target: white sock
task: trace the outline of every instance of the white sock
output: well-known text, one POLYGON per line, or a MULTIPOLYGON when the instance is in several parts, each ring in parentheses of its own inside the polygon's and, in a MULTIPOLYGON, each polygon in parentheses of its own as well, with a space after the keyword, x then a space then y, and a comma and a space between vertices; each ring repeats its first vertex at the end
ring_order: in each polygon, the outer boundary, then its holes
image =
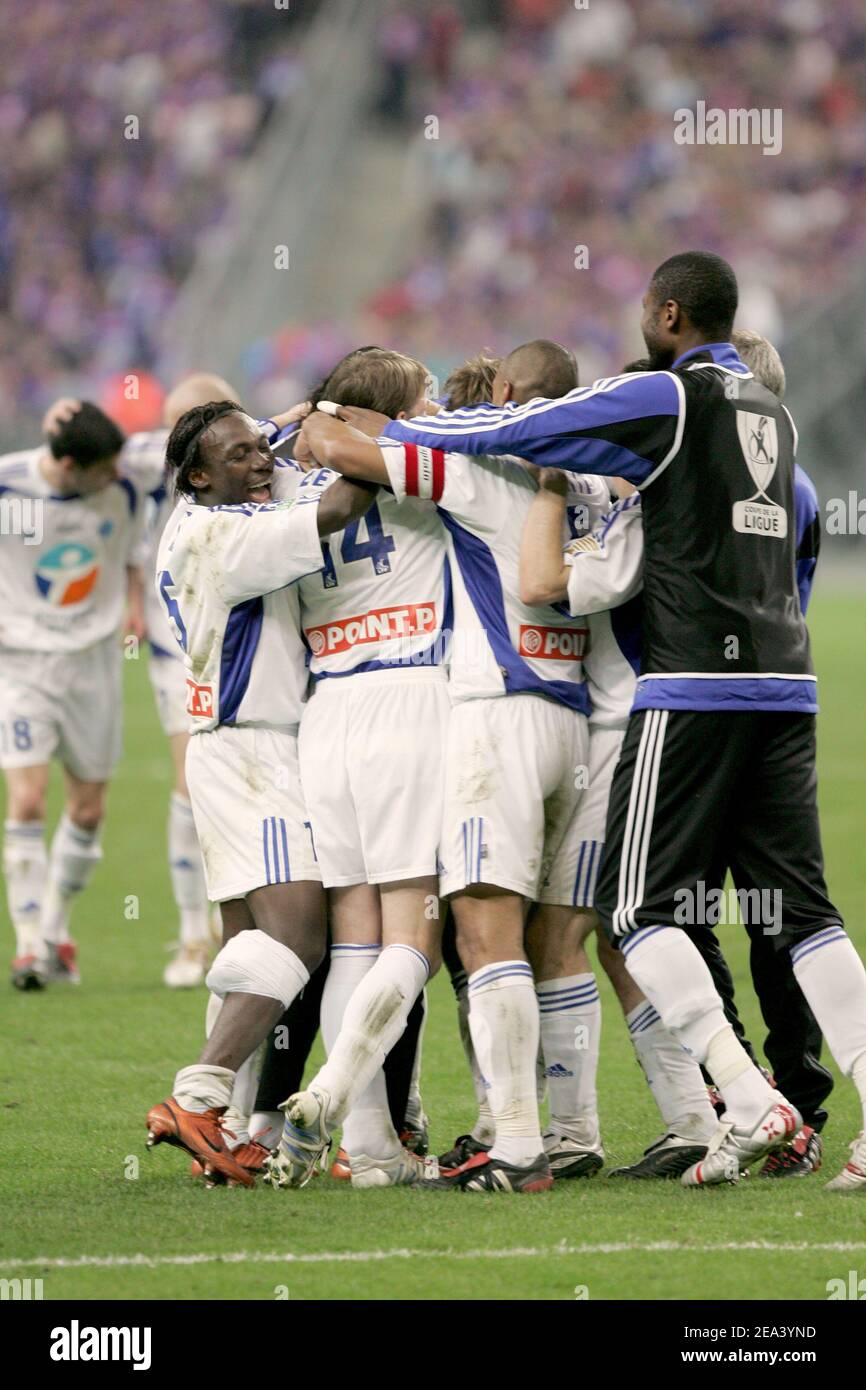
POLYGON ((531 968, 526 961, 511 960, 483 967, 469 975, 470 1027, 476 1055, 483 1078, 487 1082, 490 1107, 495 1125, 495 1138, 491 1155, 515 1166, 529 1166, 543 1151, 536 1090, 536 1063, 539 1041, 539 1014, 531 968))
POLYGON ((751 1128, 763 1117, 777 1095, 742 1047, 725 1018, 721 1000, 716 991, 708 968, 696 947, 680 927, 658 926, 639 930, 627 938, 622 948, 632 978, 655 1008, 667 1028, 698 1063, 705 1063, 725 1098, 728 1119, 739 1128, 751 1128))
POLYGON ((16 936, 16 956, 42 956, 44 952, 41 922, 42 901, 47 873, 47 858, 43 823, 6 820, 3 853, 3 870, 6 882, 8 908, 16 936))
POLYGON ((330 1053, 340 1033, 346 1008, 357 986, 377 961, 382 950, 378 943, 362 944, 333 944, 330 949, 330 963, 322 997, 320 1017, 321 1031, 326 1053, 330 1053))
POLYGON ((540 1018, 540 1030, 550 1105, 549 1134, 555 1138, 566 1137, 578 1143, 593 1146, 599 1143, 598 1106, 596 1085, 601 1029, 601 1006, 594 973, 587 972, 545 981, 536 986, 540 1018))
POLYGON ((257 1094, 265 1043, 261 1043, 238 1069, 235 1075, 230 1102, 224 1118, 227 1145, 231 1150, 250 1141, 250 1117, 254 1107, 257 1094))
POLYGON ((176 791, 170 796, 168 824, 168 855, 173 894, 180 916, 180 939, 182 944, 199 943, 208 941, 208 915, 209 911, 202 860, 190 802, 176 791))
POLYGON ((732 1121, 740 1128, 754 1128, 762 1119, 772 1105, 784 1098, 770 1086, 764 1075, 748 1056, 727 1021, 709 1042, 706 1058, 706 1066, 723 1097, 726 1107, 725 1119, 732 1121))
MULTIPOLYGON (((399 1152, 400 1145, 390 1117, 384 1073, 380 1067, 344 1119, 340 1146, 351 1156, 390 1157, 399 1152)), ((363 944, 346 943, 332 945, 330 953, 330 966, 322 997, 321 1022, 324 1043, 329 1056, 341 1032, 347 1006, 356 988, 376 963, 381 953, 379 943, 363 944)))
POLYGON ((843 1073, 855 1080, 863 1109, 864 1125, 866 1130, 866 1065, 863 1060, 866 1053, 866 968, 842 926, 833 925, 800 942, 790 950, 794 973, 826 1040, 830 1051, 843 1073))
POLYGON ((76 826, 64 812, 55 832, 50 850, 47 889, 42 910, 42 929, 46 942, 60 944, 69 941, 69 918, 73 899, 85 886, 102 855, 99 843, 99 829, 86 829, 76 826))
POLYGON ((285 1116, 281 1111, 256 1111, 250 1116, 249 1127, 250 1138, 270 1151, 278 1146, 283 1130, 285 1116))
POLYGON ((227 1068, 200 1063, 181 1069, 176 1075, 172 1095, 184 1109, 198 1113, 214 1108, 223 1109, 229 1106, 236 1072, 227 1068))
POLYGON ((471 1075, 478 1106, 478 1114, 476 1122, 471 1131, 471 1136, 478 1143, 489 1147, 493 1142, 495 1135, 495 1127, 488 1097, 488 1087, 481 1074, 476 1056, 469 1023, 469 1004, 468 977, 463 971, 452 980, 457 1002, 459 1034, 471 1075))
POLYGON ((626 1015, 631 1041, 661 1115, 666 1131, 683 1138, 707 1141, 718 1124, 716 1114, 710 1102, 699 1065, 664 1025, 652 1004, 644 1000, 626 1015))
POLYGON ((346 1008, 342 1028, 327 1061, 310 1084, 310 1088, 322 1089, 329 1094, 326 1122, 331 1129, 339 1125, 370 1083, 390 1050, 405 1028, 408 1013, 426 981, 430 965, 422 953, 409 946, 395 943, 384 948, 376 962, 357 986, 346 1008))

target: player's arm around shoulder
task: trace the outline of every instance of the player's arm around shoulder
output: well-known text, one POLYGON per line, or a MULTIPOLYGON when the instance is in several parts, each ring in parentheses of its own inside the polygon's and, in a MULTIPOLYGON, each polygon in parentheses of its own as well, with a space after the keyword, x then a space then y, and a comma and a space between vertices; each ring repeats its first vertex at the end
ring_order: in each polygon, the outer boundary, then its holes
POLYGON ((530 606, 542 606, 561 601, 566 597, 569 573, 563 552, 562 542, 568 499, 568 478, 561 470, 541 469, 538 473, 538 490, 533 498, 522 534, 519 567, 520 600, 530 606))
POLYGON ((643 585, 643 568, 644 552, 642 507, 640 493, 633 492, 628 496, 621 498, 589 535, 570 542, 565 551, 568 602, 572 615, 597 613, 621 606, 639 593, 643 585))
MULTIPOLYGON (((379 490, 377 483, 365 481, 361 479, 351 480, 330 469, 320 469, 319 474, 328 476, 321 479, 322 487, 317 504, 317 518, 318 536, 323 537, 342 530, 365 514, 372 504, 379 490)), ((299 492, 298 503, 308 500, 305 494, 312 479, 308 477, 299 492)))
POLYGON ((301 461, 314 460, 325 468, 335 470, 348 480, 388 484, 389 478, 382 450, 374 437, 370 435, 366 420, 362 418, 363 429, 347 422, 354 417, 371 417, 377 425, 380 420, 387 424, 387 417, 366 411, 356 411, 348 407, 333 407, 341 412, 339 417, 322 409, 323 403, 305 419, 295 451, 295 458, 301 461))
MULTIPOLYGON (((322 567, 316 505, 302 506, 297 499, 257 504, 248 503, 207 507, 189 502, 169 523, 160 546, 158 568, 171 572, 173 582, 192 592, 210 593, 230 607, 279 589, 322 567)), ((308 500, 318 501, 314 494, 308 500)))

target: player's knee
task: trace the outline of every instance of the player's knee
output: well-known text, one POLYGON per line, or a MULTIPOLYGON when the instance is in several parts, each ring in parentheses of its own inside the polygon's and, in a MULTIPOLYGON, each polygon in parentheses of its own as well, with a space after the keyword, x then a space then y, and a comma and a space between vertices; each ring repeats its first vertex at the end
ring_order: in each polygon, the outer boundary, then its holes
POLYGON ((105 790, 101 788, 88 788, 70 795, 67 801, 67 814, 71 822, 80 830, 92 833, 98 829, 104 817, 105 803, 105 790))
POLYGON ((25 823, 39 823, 44 821, 46 812, 46 795, 41 789, 24 787, 14 790, 10 789, 7 802, 7 816, 9 820, 25 823))
POLYGON ((298 991, 298 967, 296 954, 283 944, 259 929, 252 929, 239 932, 218 953, 206 978, 206 987, 221 1000, 231 993, 252 994, 277 1000, 286 1008, 298 991))

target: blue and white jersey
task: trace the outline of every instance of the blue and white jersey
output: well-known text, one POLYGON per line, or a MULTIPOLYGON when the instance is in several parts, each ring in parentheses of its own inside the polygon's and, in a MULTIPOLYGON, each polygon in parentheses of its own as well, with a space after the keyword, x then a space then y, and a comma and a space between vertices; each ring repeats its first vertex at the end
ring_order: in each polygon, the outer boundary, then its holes
MULTIPOLYGON (((177 504, 171 481, 167 476, 165 456, 169 429, 136 432, 128 438, 121 453, 120 462, 121 473, 131 478, 138 488, 147 495, 141 541, 135 558, 145 577, 144 610, 147 639, 154 656, 177 658, 178 652, 174 635, 163 606, 152 582, 156 569, 157 555, 162 534, 177 504)), ((294 426, 281 430, 272 420, 261 420, 257 422, 267 435, 272 448, 276 447, 298 427, 294 426)), ((277 459, 277 469, 288 468, 293 476, 299 469, 293 462, 277 459)), ((279 498, 283 495, 277 484, 273 494, 279 498)))
POLYGON ((307 688, 306 650, 301 637, 297 580, 322 568, 323 558, 318 532, 318 500, 338 475, 324 468, 306 476, 303 496, 297 487, 303 474, 295 468, 277 470, 273 485, 294 495, 262 505, 248 504, 207 508, 184 500, 176 507, 163 534, 158 550, 156 587, 185 662, 191 733, 224 725, 252 725, 294 730, 299 722, 307 688))
POLYGON ((729 343, 707 343, 685 353, 668 370, 619 375, 554 399, 537 398, 523 405, 482 405, 388 424, 384 436, 432 452, 449 449, 476 456, 516 454, 539 465, 629 479, 643 492, 647 548, 645 591, 645 670, 636 708, 816 711, 816 683, 794 578, 794 459, 797 434, 790 416, 775 396, 760 385, 729 343))
POLYGON ((802 614, 806 615, 819 554, 821 533, 820 510, 817 494, 811 479, 798 463, 795 467, 794 481, 796 513, 797 543, 795 561, 797 586, 802 614))
MULTIPOLYGON (((538 483, 518 458, 467 459, 464 455, 395 444, 385 437, 379 441, 396 498, 416 497, 437 504, 447 531, 453 564, 454 630, 450 663, 450 691, 453 702, 523 693, 540 694, 587 715, 589 708, 583 665, 587 634, 586 623, 561 605, 530 608, 519 599, 519 562, 522 533, 538 483)), ((569 501, 574 513, 581 513, 582 529, 588 529, 610 504, 607 486, 598 479, 574 476, 569 501)))
POLYGON ((50 454, 42 447, 0 457, 0 591, 4 597, 0 618, 0 647, 32 652, 78 652, 120 631, 126 604, 128 567, 134 564, 144 509, 142 493, 128 478, 119 477, 91 495, 55 494, 42 466, 50 466, 50 454))
MULTIPOLYGON (((644 547, 641 495, 636 493, 617 503, 591 534, 571 542, 564 550, 564 560, 569 568, 568 599, 570 611, 587 615, 590 641, 584 666, 592 705, 592 725, 624 729, 631 709, 641 709, 640 675, 643 640, 643 604, 642 600, 644 547)), ((820 527, 818 499, 813 484, 799 464, 795 469, 797 583, 802 613, 806 613, 817 561, 820 527)))
POLYGON ((310 650, 310 670, 314 679, 338 678, 357 673, 410 667, 422 670, 445 662, 453 622, 450 566, 446 552, 446 533, 436 510, 411 497, 400 500, 384 489, 361 519, 321 543, 325 563, 320 572, 302 579, 299 585, 302 629, 310 650))
POLYGON ((592 707, 591 726, 624 730, 635 699, 643 636, 641 588, 643 584, 643 532, 640 494, 636 493, 617 503, 589 535, 571 541, 564 551, 564 559, 569 568, 568 603, 570 612, 585 614, 589 632, 585 669, 592 707))

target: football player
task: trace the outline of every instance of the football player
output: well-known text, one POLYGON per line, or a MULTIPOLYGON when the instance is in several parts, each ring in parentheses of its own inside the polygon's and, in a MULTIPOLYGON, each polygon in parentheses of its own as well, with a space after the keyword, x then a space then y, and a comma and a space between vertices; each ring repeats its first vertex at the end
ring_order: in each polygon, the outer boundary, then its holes
MULTIPOLYGON (((643 536, 640 495, 627 483, 618 486, 622 499, 594 535, 571 543, 563 554, 558 542, 562 510, 563 479, 555 469, 545 473, 525 531, 521 556, 521 589, 528 601, 561 599, 589 613, 590 651, 586 663, 592 701, 589 787, 581 806, 582 829, 591 848, 601 856, 611 782, 636 687, 642 639, 643 536)), ((682 1048, 629 975, 623 959, 599 931, 599 959, 610 978, 623 1009, 632 1042, 661 1113, 665 1130, 638 1162, 611 1174, 633 1178, 676 1177, 703 1157, 717 1121, 696 1062, 682 1048)), ((804 1119, 803 1129, 765 1163, 762 1176, 806 1175, 821 1167, 821 1130, 828 1115, 821 1107, 832 1086, 832 1076, 818 1061, 822 1038, 785 953, 777 951, 760 924, 749 923, 752 974, 770 1032, 765 1046, 782 1090, 791 1097, 804 1119)), ((797 576, 802 611, 806 612, 817 555, 817 503, 811 483, 798 464, 795 475, 798 521, 797 576)), ((759 381, 781 399, 785 386, 784 369, 776 349, 756 332, 736 331, 731 341, 759 381)), ((709 966, 732 1026, 757 1064, 736 1012, 731 978, 713 931, 699 925, 688 931, 709 966)), ((586 908, 593 911, 592 889, 585 896, 586 908)), ((642 363, 632 363, 623 371, 644 370, 642 363)))
POLYGON ((208 974, 207 985, 223 1003, 198 1062, 177 1072, 172 1095, 147 1113, 148 1146, 165 1141, 188 1150, 210 1176, 250 1186, 254 1180, 242 1152, 231 1153, 221 1122, 232 1096, 236 1074, 307 982, 324 950, 324 905, 318 866, 298 774, 297 731, 307 681, 295 580, 323 567, 320 538, 362 516, 376 492, 318 469, 301 496, 297 468, 278 469, 265 432, 236 402, 222 401, 188 411, 175 426, 167 443, 167 460, 179 502, 159 542, 156 584, 185 661, 188 711, 194 731, 187 750, 186 774, 210 900, 221 904, 224 944, 208 974))
MULTIPOLYGON (((327 541, 324 568, 299 582, 302 629, 309 647, 313 692, 304 710, 299 743, 301 775, 324 885, 328 890, 332 958, 322 1001, 322 1032, 329 1055, 325 1078, 329 1094, 339 1096, 369 1057, 369 1040, 358 1025, 367 998, 384 987, 412 1006, 439 961, 437 852, 441 819, 442 783, 449 704, 445 661, 451 624, 451 583, 444 529, 436 513, 420 504, 382 492, 362 520, 327 541)), ((402 1011, 368 1084, 344 1116, 341 1156, 356 1187, 411 1183, 423 1176, 424 1162, 403 1147, 391 1118, 382 1063, 407 1020, 402 1011)), ((337 366, 323 387, 330 398, 375 408, 393 419, 425 409, 428 375, 421 363, 386 349, 368 348, 351 353, 337 366)))
MULTIPOLYGON (((477 1153, 446 1182, 465 1190, 542 1191, 554 1181, 539 1126, 535 1071, 539 1036, 538 1007, 531 967, 523 951, 527 911, 534 900, 565 910, 569 921, 575 868, 572 833, 586 751, 586 693, 582 675, 583 625, 552 610, 527 610, 516 596, 520 532, 537 483, 518 460, 487 460, 481 469, 462 457, 365 439, 340 422, 318 413, 303 426, 313 455, 352 475, 389 483, 397 497, 437 503, 448 532, 454 562, 455 628, 451 664, 452 715, 449 727, 439 892, 450 898, 457 925, 458 948, 469 976, 470 1026, 478 1061, 488 1084, 497 1137, 490 1153, 477 1153)), ((327 1066, 287 1107, 287 1138, 295 1150, 321 1148, 352 1090, 350 1084, 335 1103, 327 1066)), ((574 360, 558 345, 538 342, 519 349, 497 375, 504 400, 522 378, 528 399, 542 386, 555 394, 573 384, 574 360)), ((605 484, 577 478, 574 492, 588 519, 605 511, 610 497, 605 484)), ((379 432, 386 417, 341 407, 340 414, 379 432)), ((295 1177, 282 1155, 272 1162, 287 1183, 295 1177)))
POLYGON ((121 743, 121 648, 118 640, 128 596, 133 601, 125 630, 141 636, 140 577, 133 562, 144 508, 139 490, 117 470, 124 437, 114 422, 92 403, 82 402, 54 428, 45 445, 0 458, 0 494, 10 522, 0 530, 0 580, 5 601, 0 626, 0 759, 8 791, 3 860, 10 914, 17 938, 11 980, 20 989, 40 988, 50 981, 78 982, 77 951, 68 931, 71 907, 101 858, 100 829, 104 814, 106 786, 119 755, 121 743), (48 854, 45 845, 45 810, 51 760, 56 757, 64 770, 64 808, 48 854))
MULTIPOLYGON (((174 786, 170 797, 167 830, 168 861, 173 894, 179 916, 179 937, 163 975, 164 984, 173 988, 189 988, 201 984, 214 947, 202 864, 185 777, 185 756, 189 736, 184 662, 153 584, 159 542, 176 502, 166 473, 165 452, 170 430, 187 410, 221 399, 235 399, 235 391, 225 380, 211 373, 195 372, 181 380, 166 397, 164 408, 165 428, 133 434, 125 443, 120 466, 147 490, 149 511, 140 554, 141 569, 147 578, 144 594, 145 625, 149 651, 148 670, 160 723, 169 743, 174 773, 174 786)), ((292 417, 288 415, 264 423, 270 438, 275 440, 292 417)))

